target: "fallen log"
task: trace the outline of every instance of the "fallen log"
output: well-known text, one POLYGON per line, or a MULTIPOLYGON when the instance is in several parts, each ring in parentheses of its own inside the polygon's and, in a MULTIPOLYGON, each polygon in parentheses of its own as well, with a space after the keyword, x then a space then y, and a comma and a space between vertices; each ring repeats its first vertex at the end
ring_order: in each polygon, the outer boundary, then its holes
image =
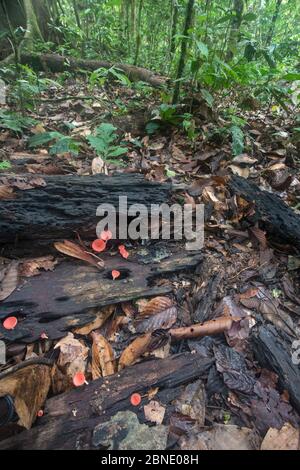
MULTIPOLYGON (((259 327, 251 336, 254 354, 260 365, 275 372, 279 378, 279 383, 283 390, 287 390, 289 394, 291 403, 300 414, 300 366, 294 361, 293 363, 293 349, 290 341, 288 341, 285 334, 284 339, 279 333, 274 326, 270 325, 259 327)), ((297 358, 300 356, 296 354, 297 358)))
POLYGON ((183 252, 156 263, 144 264, 129 258, 125 260, 119 256, 110 257, 108 253, 102 256, 105 266, 103 271, 99 271, 95 266, 86 265, 80 261, 76 262, 65 261, 58 265, 53 272, 48 271, 34 277, 28 278, 5 300, 1 302, 0 320, 0 339, 7 342, 18 341, 30 343, 40 338, 41 333, 45 332, 50 339, 55 339, 65 336, 67 331, 81 327, 96 320, 101 314, 101 307, 128 301, 135 299, 170 293, 173 288, 172 284, 156 285, 155 280, 170 273, 194 269, 202 259, 202 255, 183 252), (18 327, 13 330, 4 329, 1 320, 12 315, 20 318, 18 327), (117 280, 113 280, 111 274, 112 270, 117 270, 122 274, 117 280))
MULTIPOLYGON (((150 360, 125 369, 118 374, 96 380, 88 385, 52 398, 47 401, 44 415, 36 427, 0 442, 0 449, 93 449, 93 434, 95 427, 120 411, 127 410, 137 411, 140 421, 145 421, 142 405, 138 410, 130 405, 130 396, 137 391, 143 397, 150 389, 159 387, 157 398, 165 407, 181 394, 183 385, 206 375, 214 362, 197 354, 184 353, 160 360, 150 360)), ((144 397, 141 405, 148 403, 148 399, 144 397)))
POLYGON ((113 67, 117 68, 123 71, 126 76, 132 81, 142 81, 156 88, 160 88, 166 84, 167 80, 166 78, 155 74, 155 73, 147 69, 128 64, 118 63, 113 63, 101 60, 91 60, 75 59, 71 57, 66 57, 56 54, 38 54, 21 52, 20 60, 23 65, 28 65, 35 70, 47 72, 62 72, 67 70, 73 72, 83 70, 93 71, 102 68, 109 69, 113 67))
POLYGON ((300 250, 300 216, 284 203, 277 195, 260 189, 256 184, 236 175, 229 177, 227 185, 232 194, 238 195, 247 201, 253 203, 255 210, 255 214, 250 216, 249 220, 252 224, 258 222, 260 226, 264 229, 276 239, 282 241, 288 242, 300 250))
POLYGON ((148 181, 140 174, 125 174, 112 176, 101 175, 89 176, 66 175, 50 176, 30 176, 0 175, 0 186, 14 191, 4 199, 0 197, 0 243, 13 243, 17 240, 52 240, 74 236, 74 232, 78 232, 83 237, 88 235, 95 237, 96 225, 100 218, 96 216, 97 206, 107 203, 112 205, 118 210, 120 196, 127 196, 128 205, 139 203, 149 208, 151 204, 159 204, 168 202, 170 194, 171 185, 167 183, 162 184, 148 181), (28 186, 33 188, 22 190, 18 188, 28 186))

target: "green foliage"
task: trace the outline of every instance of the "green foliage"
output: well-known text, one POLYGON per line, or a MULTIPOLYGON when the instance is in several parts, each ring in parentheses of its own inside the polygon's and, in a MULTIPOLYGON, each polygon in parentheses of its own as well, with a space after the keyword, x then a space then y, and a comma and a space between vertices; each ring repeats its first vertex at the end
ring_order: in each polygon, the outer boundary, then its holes
POLYGON ((50 132, 45 132, 37 134, 31 137, 28 142, 30 148, 33 148, 43 146, 49 143, 53 143, 50 147, 50 155, 57 155, 61 154, 70 153, 76 156, 79 152, 80 148, 80 144, 70 137, 62 134, 56 131, 50 132))
POLYGON ((236 125, 232 125, 230 128, 232 140, 232 152, 234 156, 237 156, 243 153, 244 149, 244 135, 243 131, 240 127, 236 125))
POLYGON ((9 161, 5 160, 1 161, 0 162, 0 170, 4 170, 12 168, 11 167, 11 163, 9 161))
POLYGON ((98 86, 102 86, 106 83, 108 79, 114 78, 117 82, 124 86, 131 86, 131 82, 121 69, 119 69, 116 67, 112 67, 108 69, 104 68, 100 67, 102 68, 97 69, 90 74, 89 81, 90 87, 92 88, 97 85, 98 86))
POLYGON ((31 118, 23 116, 18 113, 5 110, 0 110, 0 128, 8 129, 12 131, 17 133, 21 133, 25 130, 34 126, 38 122, 31 118))
POLYGON ((122 165, 122 162, 120 160, 116 160, 115 157, 123 156, 128 152, 128 148, 121 144, 117 145, 118 136, 115 131, 118 129, 109 123, 103 123, 98 127, 96 128, 94 135, 87 136, 87 139, 92 148, 96 151, 97 155, 101 156, 105 161, 113 163, 118 165, 122 165))

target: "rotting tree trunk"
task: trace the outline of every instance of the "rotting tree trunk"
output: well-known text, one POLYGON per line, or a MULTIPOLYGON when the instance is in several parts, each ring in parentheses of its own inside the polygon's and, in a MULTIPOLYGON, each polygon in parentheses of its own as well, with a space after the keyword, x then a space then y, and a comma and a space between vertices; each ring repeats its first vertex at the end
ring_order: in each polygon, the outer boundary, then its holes
MULTIPOLYGON (((260 365, 275 372, 279 378, 279 383, 283 390, 287 390, 290 396, 291 402, 298 412, 300 414, 300 368, 298 364, 293 362, 293 350, 292 346, 285 336, 283 339, 274 326, 270 325, 260 327, 250 336, 254 346, 253 350, 260 365)), ((296 354, 297 358, 298 359, 299 354, 296 354)))
POLYGON ((97 206, 105 203, 112 204, 118 212, 120 196, 127 196, 128 207, 133 204, 140 203, 149 208, 151 204, 160 204, 168 201, 171 187, 168 183, 161 184, 145 180, 143 176, 138 174, 109 176, 104 175, 86 176, 44 176, 38 179, 40 186, 25 190, 16 189, 16 184, 34 184, 38 177, 9 175, 0 177, 0 184, 14 188, 15 198, 8 200, 0 199, 0 243, 12 243, 16 240, 51 240, 73 236, 75 230, 83 236, 89 234, 94 236, 97 223, 100 219, 96 215, 97 206))
POLYGON ((54 271, 43 272, 39 275, 21 281, 19 287, 5 300, 1 302, 0 321, 0 338, 6 342, 17 341, 32 343, 40 338, 41 332, 46 331, 49 339, 56 339, 66 335, 66 332, 103 318, 101 308, 110 305, 172 292, 173 288, 172 284, 157 285, 155 281, 163 276, 167 277, 171 274, 184 271, 193 271, 202 260, 202 255, 183 252, 171 256, 159 262, 145 265, 132 255, 126 260, 118 256, 112 257, 105 253, 100 257, 104 262, 104 271, 99 271, 96 267, 87 265, 80 261, 65 261, 55 267, 54 271), (1 320, 13 314, 15 316, 20 314, 23 319, 15 330, 4 330, 1 320), (120 279, 113 281, 111 274, 112 270, 118 270, 121 274, 120 279))
MULTIPOLYGON (((93 449, 93 435, 95 427, 101 423, 107 421, 118 412, 130 409, 137 413, 141 423, 145 420, 142 406, 138 409, 130 407, 130 396, 136 392, 144 396, 150 389, 159 388, 156 397, 164 406, 168 405, 181 394, 185 384, 206 376, 213 362, 209 359, 203 359, 201 355, 186 353, 159 360, 150 360, 125 369, 118 374, 96 380, 85 386, 52 398, 47 401, 44 417, 40 420, 40 424, 36 427, 0 442, 0 449, 52 449, 93 449)), ((149 400, 145 399, 143 404, 147 404, 149 400)))
POLYGON ((87 70, 92 71, 102 67, 108 69, 114 66, 122 70, 127 77, 132 81, 143 81, 154 87, 159 88, 166 85, 167 78, 156 75, 151 71, 141 67, 137 67, 133 65, 118 63, 113 64, 111 62, 99 60, 82 60, 69 57, 64 57, 57 54, 39 54, 21 53, 20 59, 22 64, 26 64, 33 68, 33 69, 48 72, 62 72, 68 70, 73 71, 87 70))
POLYGON ((231 176, 228 182, 228 187, 232 193, 240 196, 247 201, 252 203, 255 209, 255 213, 247 218, 250 224, 258 223, 264 229, 277 240, 282 242, 288 243, 300 250, 300 216, 289 207, 276 195, 262 190, 255 184, 239 176, 231 176))

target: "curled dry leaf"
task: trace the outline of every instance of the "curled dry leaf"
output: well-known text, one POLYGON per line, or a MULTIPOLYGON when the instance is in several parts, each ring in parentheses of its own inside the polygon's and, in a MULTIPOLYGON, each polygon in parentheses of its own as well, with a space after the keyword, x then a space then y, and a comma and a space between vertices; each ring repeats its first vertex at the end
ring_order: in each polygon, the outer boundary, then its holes
POLYGON ((16 194, 12 188, 8 185, 0 185, 0 200, 11 200, 16 198, 16 194))
POLYGON ((158 332, 151 333, 147 333, 143 335, 136 338, 122 353, 119 361, 119 365, 118 369, 121 370, 127 366, 131 365, 138 360, 141 356, 147 352, 152 351, 158 348, 164 344, 167 340, 167 336, 158 332))
POLYGON ((0 396, 9 395, 13 397, 15 409, 19 419, 18 424, 29 430, 36 418, 38 412, 43 406, 49 391, 51 381, 50 376, 50 366, 34 364, 35 365, 29 365, 0 379, 0 396))
POLYGON ((66 240, 62 241, 64 242, 58 242, 54 244, 55 248, 60 252, 68 256, 76 258, 87 262, 99 268, 103 267, 104 265, 103 261, 99 258, 95 256, 93 256, 87 252, 79 245, 73 242, 66 240))
POLYGON ((2 281, 1 279, 0 290, 0 301, 4 300, 12 294, 12 293, 16 288, 18 284, 18 279, 19 275, 18 271, 19 263, 18 261, 12 261, 3 271, 1 275, 2 281))
POLYGON ((112 348, 108 341, 99 333, 93 332, 92 335, 93 340, 92 349, 92 376, 94 380, 102 376, 104 377, 111 375, 115 373, 115 362, 114 353, 112 348))
POLYGON ((70 383, 72 383, 73 378, 76 373, 85 371, 89 349, 80 341, 74 338, 74 336, 71 332, 66 337, 62 339, 55 345, 54 349, 60 348, 60 352, 57 364, 60 370, 66 374, 70 383))
POLYGON ((152 299, 142 306, 140 310, 140 316, 146 316, 153 315, 157 313, 159 313, 173 306, 173 302, 172 301, 169 297, 159 296, 152 299))
POLYGON ((156 314, 148 316, 143 315, 137 319, 135 327, 137 332, 140 333, 147 331, 148 332, 154 331, 158 329, 169 329, 176 322, 177 318, 177 309, 175 305, 171 307, 156 314))
POLYGON ((50 255, 50 256, 41 257, 33 259, 26 260, 22 262, 21 261, 19 272, 20 276, 26 277, 30 277, 35 276, 40 274, 40 270, 42 269, 46 271, 53 271, 55 266, 57 262, 54 257, 50 255))
POLYGON ((109 306, 102 308, 99 312, 95 314, 95 319, 91 322, 81 327, 74 329, 73 332, 80 335, 87 335, 91 333, 91 331, 95 330, 101 327, 105 322, 113 313, 115 309, 115 305, 109 305, 109 306))

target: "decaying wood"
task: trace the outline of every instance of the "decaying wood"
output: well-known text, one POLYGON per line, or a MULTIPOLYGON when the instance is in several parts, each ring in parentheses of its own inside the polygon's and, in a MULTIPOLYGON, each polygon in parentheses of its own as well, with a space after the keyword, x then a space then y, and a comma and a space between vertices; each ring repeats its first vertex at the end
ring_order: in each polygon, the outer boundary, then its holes
POLYGON ((110 62, 101 60, 83 60, 70 57, 64 57, 57 54, 40 54, 28 53, 22 52, 20 59, 22 64, 30 65, 33 69, 48 72, 62 72, 67 70, 74 71, 86 70, 93 71, 102 68, 108 69, 114 66, 115 67, 123 71, 126 76, 132 81, 143 81, 154 87, 159 88, 166 84, 167 80, 165 77, 156 75, 150 70, 132 65, 120 63, 116 63, 114 64, 110 62))
POLYGON ((251 223, 256 222, 276 239, 290 243, 299 249, 300 247, 300 216, 285 204, 277 195, 260 189, 256 184, 238 176, 231 176, 228 182, 228 187, 232 193, 240 196, 248 202, 252 202, 255 209, 255 214, 248 218, 251 223))
MULTIPOLYGON (((213 362, 197 354, 186 353, 159 360, 152 360, 138 364, 133 367, 126 368, 118 374, 96 380, 90 384, 47 400, 44 417, 40 419, 40 424, 29 431, 25 431, 18 435, 0 442, 0 449, 91 449, 93 431, 96 425, 107 420, 119 411, 131 409, 130 402, 131 393, 138 392, 143 396, 153 388, 158 387, 159 391, 157 395, 158 400, 165 406, 178 397, 182 391, 182 385, 188 383, 206 375, 213 362)), ((140 412, 140 421, 144 419, 143 412, 140 412)), ((145 397, 144 404, 149 403, 145 397)))
POLYGON ((50 367, 47 365, 37 364, 27 365, 27 366, 12 373, 10 373, 0 379, 0 396, 10 395, 13 399, 16 412, 19 418, 18 424, 28 429, 29 429, 36 418, 36 414, 44 404, 51 384, 50 375, 50 367))
POLYGON ((47 271, 38 276, 28 278, 5 300, 1 303, 0 320, 11 315, 21 317, 16 330, 5 330, 0 322, 0 338, 9 341, 17 341, 32 342, 40 338, 41 333, 45 332, 50 339, 60 338, 65 335, 68 330, 77 329, 95 320, 101 308, 106 306, 144 297, 149 297, 172 292, 172 284, 157 286, 154 281, 159 277, 179 271, 190 270, 196 267, 202 259, 202 255, 183 252, 156 263, 144 265, 134 261, 129 257, 127 261, 119 256, 111 256, 104 254, 102 258, 105 264, 104 271, 99 271, 96 267, 87 265, 80 261, 66 261, 56 266, 54 271, 47 271), (118 280, 112 280, 111 272, 115 269, 122 273, 118 280))
POLYGON ((259 327, 251 336, 252 341, 254 345, 253 349, 257 360, 264 367, 275 372, 279 378, 279 383, 282 388, 288 391, 291 403, 292 403, 297 411, 300 412, 300 366, 293 362, 293 353, 295 353, 296 359, 299 357, 298 351, 293 349, 285 334, 284 338, 279 334, 277 329, 271 325, 259 327))
POLYGON ((96 225, 100 218, 96 216, 97 207, 102 204, 112 204, 118 212, 120 196, 127 196, 128 206, 138 203, 143 204, 148 208, 153 204, 159 204, 168 202, 170 190, 170 185, 167 183, 161 184, 145 180, 143 176, 138 174, 108 176, 104 175, 84 176, 29 176, 17 177, 12 175, 1 176, 0 181, 4 178, 14 189, 16 199, 0 200, 0 243, 12 243, 18 240, 49 240, 72 237, 76 231, 83 236, 88 234, 95 237, 96 225), (35 188, 22 190, 15 187, 17 178, 18 186, 26 184, 30 186, 33 180, 35 188), (42 185, 35 186, 38 179, 42 185))
POLYGON ((215 335, 229 330, 232 326, 234 320, 232 318, 224 316, 200 324, 194 324, 186 327, 174 328, 170 330, 171 337, 174 341, 179 340, 185 339, 198 338, 209 335, 215 335))

